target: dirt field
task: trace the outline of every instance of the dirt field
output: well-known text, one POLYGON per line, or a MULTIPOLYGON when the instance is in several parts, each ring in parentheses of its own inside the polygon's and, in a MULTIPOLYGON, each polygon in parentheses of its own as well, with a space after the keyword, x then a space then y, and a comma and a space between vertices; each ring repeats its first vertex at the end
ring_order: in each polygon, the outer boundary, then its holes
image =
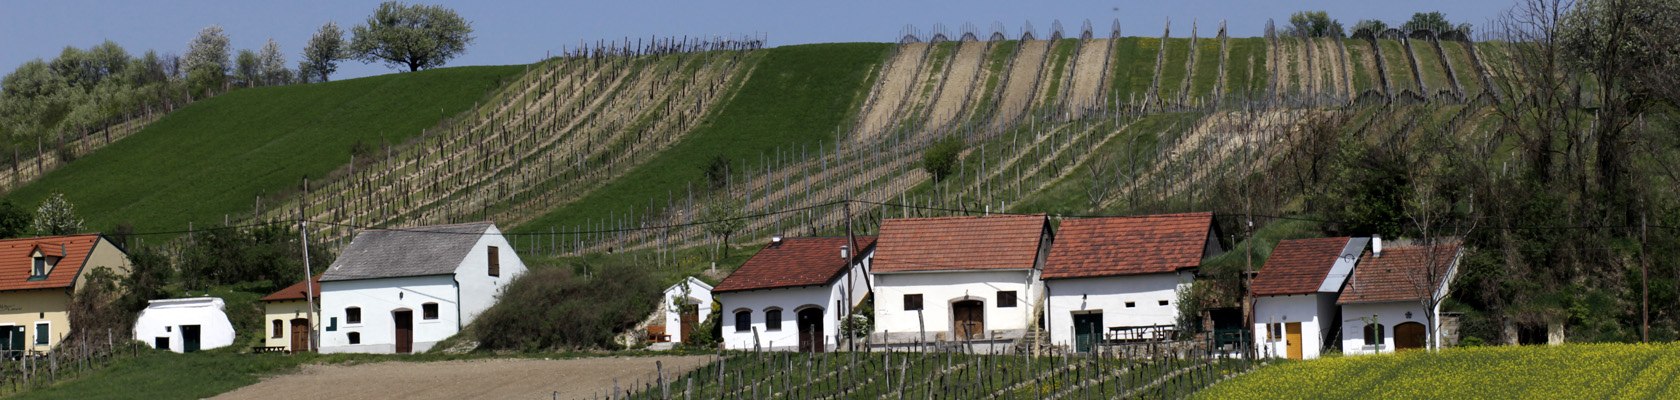
POLYGON ((310 365, 295 373, 270 378, 215 398, 221 399, 376 398, 431 399, 570 399, 590 398, 612 388, 615 377, 623 387, 629 387, 639 379, 645 381, 655 374, 655 361, 663 362, 666 376, 674 376, 702 365, 711 358, 707 356, 683 356, 679 357, 632 357, 567 359, 563 360, 503 359, 433 362, 390 362, 342 366, 310 365))
POLYGON ((1066 104, 1075 117, 1083 116, 1086 109, 1099 104, 1101 99, 1099 93, 1106 92, 1102 86, 1103 76, 1106 72, 1104 62, 1110 55, 1110 50, 1113 46, 1109 39, 1093 39, 1083 45, 1071 64, 1075 73, 1068 85, 1070 93, 1066 104))
POLYGON ((886 131, 893 122, 892 117, 898 112, 907 92, 913 90, 914 80, 920 68, 923 55, 932 47, 926 43, 913 43, 902 46, 891 61, 881 73, 881 78, 874 93, 876 97, 872 99, 870 109, 865 111, 860 128, 861 133, 855 140, 862 141, 873 140, 886 131))
POLYGON ((1013 121, 1024 113, 1031 101, 1037 78, 1043 68, 1045 56, 1050 49, 1050 42, 1042 40, 1022 41, 1003 91, 1001 106, 994 122, 994 126, 1001 126, 1013 121))

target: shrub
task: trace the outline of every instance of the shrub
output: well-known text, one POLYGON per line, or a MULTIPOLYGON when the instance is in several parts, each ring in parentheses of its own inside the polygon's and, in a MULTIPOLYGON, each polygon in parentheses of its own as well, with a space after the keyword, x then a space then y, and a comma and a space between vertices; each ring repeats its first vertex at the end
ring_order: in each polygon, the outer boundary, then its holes
POLYGON ((660 300, 660 288, 648 268, 632 265, 589 266, 590 271, 599 271, 590 277, 579 277, 567 268, 535 268, 511 282, 500 296, 497 303, 478 317, 474 330, 482 349, 533 350, 614 347, 614 334, 632 328, 654 310, 660 300))
POLYGON ((964 144, 962 138, 955 136, 948 136, 937 141, 924 150, 922 164, 924 170, 933 176, 934 181, 939 182, 954 171, 964 144))

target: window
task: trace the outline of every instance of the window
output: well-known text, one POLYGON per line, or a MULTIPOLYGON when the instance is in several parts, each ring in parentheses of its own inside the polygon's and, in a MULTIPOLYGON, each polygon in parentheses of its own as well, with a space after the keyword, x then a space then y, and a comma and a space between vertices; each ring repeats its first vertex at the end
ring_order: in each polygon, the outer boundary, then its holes
POLYGON ((735 332, 746 332, 750 330, 751 322, 751 312, 747 310, 740 310, 735 313, 735 332))
POLYGON ((154 338, 154 348, 161 350, 170 350, 170 337, 159 336, 154 338))
POLYGON ((34 344, 39 345, 45 345, 49 344, 50 334, 50 327, 49 323, 38 323, 35 325, 36 331, 36 336, 34 344))
POLYGON ((31 271, 31 276, 34 277, 45 276, 47 273, 47 261, 45 257, 35 257, 33 267, 31 271))
POLYGON ((279 319, 271 320, 271 334, 272 338, 283 338, 283 321, 279 319))
POLYGON ((494 277, 499 277, 499 248, 496 246, 488 246, 488 275, 494 277))
POLYGON ((1161 306, 1167 306, 1170 304, 1169 300, 1159 300, 1158 303, 1161 306))
POLYGON ((921 310, 923 309, 923 295, 919 294, 907 294, 903 296, 904 310, 908 311, 921 310))
POLYGON ((424 303, 422 306, 422 317, 426 320, 435 320, 439 318, 439 308, 437 303, 424 303))
POLYGON ((999 291, 997 296, 998 296, 997 306, 1000 308, 1012 308, 1017 306, 1017 291, 999 291))
POLYGON ((765 311, 766 331, 777 331, 781 330, 782 320, 782 310, 777 308, 772 308, 765 311))
POLYGON ((1366 346, 1380 346, 1383 344, 1384 326, 1380 324, 1368 324, 1363 330, 1364 342, 1366 346))
POLYGON ((1135 302, 1125 302, 1125 307, 1128 308, 1135 308, 1135 302))
POLYGON ((361 340, 360 339, 360 334, 357 332, 348 332, 347 335, 348 343, 353 345, 356 344, 360 344, 361 340))
POLYGON ((1268 337, 1268 341, 1275 341, 1283 339, 1283 323, 1272 323, 1267 325, 1268 337))
POLYGON ((345 309, 345 314, 346 324, 357 324, 361 323, 361 309, 358 307, 349 307, 345 309))

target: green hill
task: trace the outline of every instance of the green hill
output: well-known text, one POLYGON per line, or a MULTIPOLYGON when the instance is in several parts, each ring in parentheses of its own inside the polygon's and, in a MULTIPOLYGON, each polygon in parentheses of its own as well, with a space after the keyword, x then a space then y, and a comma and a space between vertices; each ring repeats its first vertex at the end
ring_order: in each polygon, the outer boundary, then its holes
POLYGON ((1680 373, 1680 343, 1655 345, 1621 344, 1574 344, 1558 346, 1478 347, 1447 349, 1437 353, 1413 352, 1386 355, 1341 357, 1275 364, 1228 380, 1196 394, 1198 399, 1294 399, 1317 398, 1355 399, 1360 398, 1400 399, 1437 398, 1680 398, 1680 385, 1673 382, 1680 373))
POLYGON ((388 75, 318 84, 243 89, 194 104, 153 123, 139 133, 60 168, 37 181, 5 195, 18 204, 35 204, 52 192, 62 192, 86 220, 88 230, 105 230, 119 223, 132 223, 137 231, 181 230, 190 222, 199 227, 221 223, 225 214, 249 214, 258 197, 296 190, 304 176, 318 179, 350 162, 351 147, 360 141, 377 153, 382 143, 399 144, 448 117, 471 108, 488 92, 522 71, 522 66, 452 68, 388 75))

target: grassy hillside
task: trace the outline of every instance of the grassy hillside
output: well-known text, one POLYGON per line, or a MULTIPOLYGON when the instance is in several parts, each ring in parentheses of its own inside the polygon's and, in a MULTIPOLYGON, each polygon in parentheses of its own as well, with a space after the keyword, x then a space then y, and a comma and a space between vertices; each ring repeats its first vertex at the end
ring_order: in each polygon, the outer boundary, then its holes
POLYGON ((141 132, 61 168, 30 184, 5 195, 9 200, 31 206, 52 192, 61 192, 76 206, 90 230, 106 229, 126 221, 142 231, 179 230, 191 221, 201 226, 221 223, 224 214, 251 211, 257 197, 294 190, 303 177, 320 177, 348 163, 352 146, 360 141, 377 150, 381 143, 399 143, 446 118, 468 109, 502 81, 523 71, 521 66, 451 68, 389 75, 310 85, 297 85, 241 90, 193 104, 154 123, 141 132))
POLYGON ((749 168, 759 166, 760 156, 779 147, 811 145, 831 140, 859 107, 875 67, 884 60, 891 45, 876 43, 787 46, 768 49, 748 79, 733 98, 685 139, 629 173, 578 201, 555 209, 517 229, 525 231, 546 231, 551 226, 572 226, 592 218, 599 219, 611 210, 623 211, 629 205, 646 205, 651 198, 664 199, 670 192, 684 192, 688 183, 703 180, 701 167, 716 156, 726 157, 739 166, 743 160, 749 168))
POLYGON ((1680 371, 1680 344, 1645 345, 1625 344, 1573 344, 1552 347, 1480 347, 1449 349, 1438 353, 1412 352, 1390 355, 1333 358, 1301 362, 1287 362, 1263 368, 1216 385, 1196 395, 1199 399, 1289 398, 1680 398, 1680 385, 1673 382, 1680 371))

